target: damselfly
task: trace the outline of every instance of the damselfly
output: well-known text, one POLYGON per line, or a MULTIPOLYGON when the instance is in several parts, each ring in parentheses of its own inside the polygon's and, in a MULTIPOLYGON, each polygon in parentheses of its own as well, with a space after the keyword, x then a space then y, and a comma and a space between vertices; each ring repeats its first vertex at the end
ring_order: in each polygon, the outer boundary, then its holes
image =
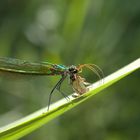
POLYGON ((51 97, 55 89, 57 89, 65 98, 69 98, 61 91, 61 85, 66 78, 67 77, 69 77, 70 83, 70 84, 75 92, 77 93, 77 96, 79 96, 83 94, 88 91, 87 84, 88 86, 88 82, 86 82, 85 78, 81 77, 80 74, 81 73, 83 68, 87 68, 94 72, 99 78, 100 80, 104 77, 103 74, 102 70, 96 65, 94 64, 83 64, 76 66, 73 65, 68 67, 64 65, 53 64, 48 62, 44 62, 38 63, 25 61, 17 59, 9 58, 0 58, 0 71, 13 73, 17 73, 29 75, 49 75, 53 76, 56 75, 60 75, 61 77, 60 79, 53 88, 50 93, 49 97, 48 106, 48 110, 51 101, 51 97))

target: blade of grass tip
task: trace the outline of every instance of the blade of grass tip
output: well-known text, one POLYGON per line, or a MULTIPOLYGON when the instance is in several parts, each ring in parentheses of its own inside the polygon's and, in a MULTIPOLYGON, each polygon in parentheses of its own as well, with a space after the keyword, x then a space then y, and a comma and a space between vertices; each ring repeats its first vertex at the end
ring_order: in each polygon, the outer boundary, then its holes
POLYGON ((69 102, 68 102, 64 99, 61 100, 51 105, 49 111, 47 111, 48 107, 46 107, 30 115, 12 123, 0 128, 0 140, 11 140, 18 139, 30 133, 36 129, 40 127, 51 120, 62 114, 72 108, 76 106, 90 97, 96 94, 100 91, 108 87, 114 83, 118 81, 124 77, 131 73, 139 68, 140 68, 140 58, 126 66, 110 75, 105 78, 103 83, 102 85, 100 81, 95 83, 88 87, 90 91, 77 98, 74 98, 71 94, 69 97, 71 101, 69 102))

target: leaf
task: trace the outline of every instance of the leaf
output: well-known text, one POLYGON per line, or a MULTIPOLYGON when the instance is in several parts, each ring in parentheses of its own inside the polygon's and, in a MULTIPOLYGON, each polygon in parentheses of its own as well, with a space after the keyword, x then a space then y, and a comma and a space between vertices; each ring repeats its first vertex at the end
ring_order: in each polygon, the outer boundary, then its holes
POLYGON ((60 115, 76 106, 94 95, 105 89, 116 82, 138 69, 140 68, 140 58, 133 62, 105 78, 104 79, 104 83, 103 81, 102 85, 100 81, 93 84, 89 87, 89 92, 88 92, 84 94, 79 97, 75 98, 71 95, 69 96, 70 100, 69 102, 64 99, 61 100, 51 105, 49 111, 47 111, 47 107, 43 108, 36 112, 23 118, 5 126, 0 128, 0 140, 15 140, 20 138, 30 133, 48 122, 53 119, 60 115))

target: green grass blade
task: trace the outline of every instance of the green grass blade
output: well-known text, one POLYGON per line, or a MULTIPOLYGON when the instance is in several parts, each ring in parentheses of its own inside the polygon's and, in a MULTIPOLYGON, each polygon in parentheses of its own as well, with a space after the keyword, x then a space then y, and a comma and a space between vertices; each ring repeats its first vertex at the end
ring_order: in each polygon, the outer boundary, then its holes
MULTIPOLYGON (((47 112, 47 107, 40 110, 32 114, 17 121, 5 126, 1 128, 0 129, 0 140, 13 140, 18 139, 30 133, 48 122, 53 119, 79 104, 84 101, 96 94, 100 91, 107 88, 108 87, 121 79, 131 73, 140 68, 140 58, 133 62, 105 78, 104 77, 104 81, 101 85, 101 82, 97 82, 90 86, 89 89, 90 89, 89 92, 88 92, 81 96, 77 98, 72 98, 74 97, 70 96, 71 101, 69 102, 68 102, 64 99, 61 100, 55 103, 50 106, 50 110, 51 111, 47 112)), ((47 131, 46 134, 47 136, 47 131)))

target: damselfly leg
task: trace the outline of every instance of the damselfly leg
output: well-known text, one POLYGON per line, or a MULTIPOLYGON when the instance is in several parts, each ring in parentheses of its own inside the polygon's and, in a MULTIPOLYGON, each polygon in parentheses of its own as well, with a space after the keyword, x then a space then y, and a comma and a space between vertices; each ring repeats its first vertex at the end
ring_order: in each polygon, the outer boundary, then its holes
POLYGON ((63 92, 61 90, 61 85, 66 77, 63 79, 63 80, 56 88, 65 98, 68 102, 70 100, 69 96, 68 96, 63 92))
POLYGON ((63 96, 67 99, 66 100, 70 101, 68 100, 70 100, 68 96, 66 95, 60 90, 61 86, 61 85, 67 76, 68 75, 62 75, 62 77, 57 83, 52 90, 49 95, 48 105, 48 109, 47 110, 49 111, 50 104, 51 102, 51 98, 54 91, 56 88, 62 95, 63 96))

